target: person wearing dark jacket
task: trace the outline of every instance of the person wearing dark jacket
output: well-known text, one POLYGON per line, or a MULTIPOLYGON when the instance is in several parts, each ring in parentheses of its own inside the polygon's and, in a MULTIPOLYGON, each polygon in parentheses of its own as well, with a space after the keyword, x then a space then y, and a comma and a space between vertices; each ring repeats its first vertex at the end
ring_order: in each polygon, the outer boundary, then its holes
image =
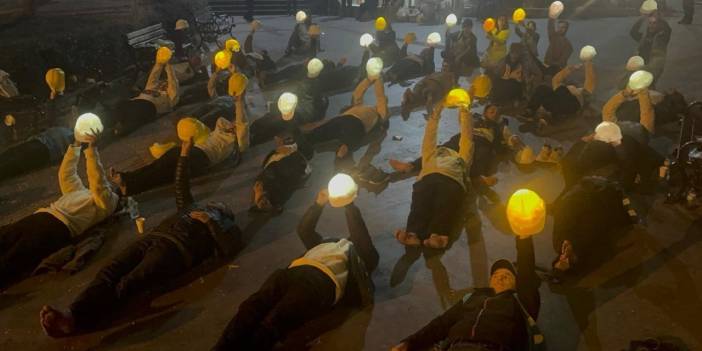
MULTIPOLYGON (((634 40, 638 42, 638 55, 641 56, 646 64, 646 70, 653 74, 656 81, 660 78, 664 70, 667 54, 667 48, 670 41, 672 30, 670 26, 662 17, 657 10, 654 14, 641 17, 635 22, 630 31, 630 35, 634 40), (641 27, 646 21, 646 29, 642 33, 641 27)), ((655 87, 655 82, 651 87, 655 87)))
POLYGON ((383 75, 385 81, 390 83, 390 85, 396 84, 406 80, 429 74, 434 73, 436 69, 434 59, 435 45, 439 43, 433 43, 428 40, 427 45, 419 54, 408 54, 407 49, 408 43, 404 44, 401 50, 401 58, 394 63, 383 75))
POLYGON ((84 141, 89 145, 83 152, 81 142, 77 141, 67 147, 57 175, 62 196, 47 206, 17 221, 0 227, 0 288, 15 282, 33 271, 44 258, 67 246, 94 226, 114 214, 119 209, 120 197, 110 186, 101 163, 99 153, 96 145, 98 133, 93 130, 93 135, 84 135, 84 141), (78 174, 78 167, 81 152, 85 154, 88 180, 88 187, 86 187, 78 174))
MULTIPOLYGON (((298 126, 300 126, 319 121, 324 119, 329 103, 329 98, 322 93, 320 82, 320 75, 323 68, 313 68, 310 61, 307 65, 307 76, 295 84, 290 90, 279 97, 278 106, 271 106, 271 111, 253 121, 250 128, 252 145, 258 145, 269 141, 285 129, 285 122, 290 119, 298 126), (292 114, 288 117, 280 108, 282 101, 284 95, 292 93, 295 97, 295 106, 292 114)), ((313 59, 316 60, 321 63, 321 60, 313 59)))
MULTIPOLYGON (((369 45, 369 48, 373 57, 380 57, 386 66, 390 66, 396 62, 400 57, 400 49, 397 44, 396 37, 396 33, 393 29, 391 23, 385 22, 385 28, 381 30, 376 30, 375 42, 369 45)), ((376 19, 376 26, 378 26, 377 21, 376 19)))
POLYGON ((553 247, 558 256, 552 262, 554 274, 559 276, 568 271, 573 271, 583 261, 591 258, 607 244, 612 244, 611 238, 613 231, 634 223, 636 218, 636 212, 629 207, 630 201, 617 182, 603 177, 592 176, 583 178, 571 187, 554 202, 553 209, 554 224, 553 231, 553 247))
POLYGON ((427 116, 431 115, 434 104, 443 99, 446 95, 455 85, 458 76, 450 69, 445 61, 441 72, 432 73, 424 77, 411 88, 407 88, 403 95, 401 105, 401 116, 405 121, 409 119, 411 111, 421 106, 426 106, 427 116))
POLYGON ((63 153, 69 145, 73 143, 73 138, 74 132, 68 128, 64 127, 50 127, 42 132, 27 139, 26 141, 11 147, 0 153, 0 181, 58 163, 62 159, 63 153))
POLYGON ((304 58, 308 58, 315 57, 318 51, 319 47, 318 37, 314 37, 310 35, 309 30, 313 25, 311 16, 299 10, 296 16, 297 22, 289 39, 285 52, 285 57, 295 55, 304 58))
POLYGON ((442 54, 444 61, 448 62, 449 68, 456 75, 456 79, 461 76, 470 77, 473 71, 480 66, 480 60, 477 53, 477 39, 475 35, 472 31, 473 21, 468 18, 464 18, 462 22, 462 30, 455 33, 449 33, 447 28, 446 36, 446 47, 442 54))
POLYGON ((492 102, 500 106, 505 106, 513 104, 521 100, 525 86, 525 50, 522 44, 518 43, 511 43, 508 54, 497 66, 496 70, 497 76, 492 79, 493 83, 490 98, 492 102))
POLYGON ((377 266, 379 258, 359 209, 353 203, 355 193, 343 198, 330 197, 328 190, 324 189, 317 196, 315 203, 304 214, 298 226, 298 234, 306 249, 305 254, 291 263, 287 268, 279 269, 269 276, 260 289, 239 305, 237 314, 228 324, 213 351, 220 351, 237 349, 246 350, 271 350, 278 342, 283 341, 288 333, 308 321, 328 313, 338 306, 355 307, 361 308, 373 303, 374 286, 370 276, 377 266), (349 233, 349 239, 325 238, 315 230, 327 201, 334 207, 344 207, 349 233))
POLYGON ((169 282, 211 257, 229 257, 242 246, 242 234, 235 222, 234 212, 225 204, 220 202, 211 202, 206 205, 196 203, 190 191, 189 172, 189 153, 193 146, 193 140, 182 142, 175 178, 176 213, 164 220, 159 225, 119 254, 97 274, 96 278, 84 289, 64 312, 49 306, 44 306, 40 313, 40 323, 46 334, 52 337, 62 337, 88 330, 103 320, 104 316, 116 311, 141 292, 147 291, 169 282))
POLYGON ((530 330, 534 326, 540 310, 540 297, 538 289, 540 280, 535 271, 535 258, 532 237, 516 237, 517 265, 516 269, 509 260, 502 259, 492 264, 489 288, 479 288, 418 331, 405 339, 391 351, 403 351, 426 350, 438 344, 441 350, 474 350, 478 351, 501 350, 529 350, 532 337, 530 330))
POLYGON ((284 203, 289 199, 293 192, 303 185, 311 173, 311 169, 308 161, 312 158, 314 153, 302 139, 301 133, 295 125, 287 126, 286 131, 275 137, 276 148, 265 157, 262 166, 262 170, 256 178, 253 188, 253 205, 252 209, 260 211, 280 211, 284 203))

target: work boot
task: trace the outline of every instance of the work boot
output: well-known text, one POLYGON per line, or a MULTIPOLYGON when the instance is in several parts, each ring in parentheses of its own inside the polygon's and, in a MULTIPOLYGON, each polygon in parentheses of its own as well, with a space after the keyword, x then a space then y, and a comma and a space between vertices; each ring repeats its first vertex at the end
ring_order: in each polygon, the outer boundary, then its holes
POLYGON ((560 163, 563 153, 563 149, 560 147, 556 147, 551 153, 549 157, 547 162, 553 163, 556 164, 560 163))

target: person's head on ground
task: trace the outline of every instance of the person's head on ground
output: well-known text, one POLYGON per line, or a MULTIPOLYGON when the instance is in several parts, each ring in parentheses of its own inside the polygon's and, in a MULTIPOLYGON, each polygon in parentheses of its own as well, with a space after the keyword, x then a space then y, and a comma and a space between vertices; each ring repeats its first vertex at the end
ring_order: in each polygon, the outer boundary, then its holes
POLYGON ((484 108, 483 113, 484 118, 491 121, 497 121, 500 119, 501 115, 498 106, 492 103, 488 103, 484 108))
POLYGON ((503 292, 516 289, 516 271, 511 262, 505 259, 502 259, 497 261, 492 265, 490 273, 491 273, 490 278, 489 287, 494 290, 497 295, 503 292))
POLYGON ((601 123, 596 127, 594 139, 603 142, 616 146, 620 145, 623 137, 620 127, 615 123, 606 121, 601 123))

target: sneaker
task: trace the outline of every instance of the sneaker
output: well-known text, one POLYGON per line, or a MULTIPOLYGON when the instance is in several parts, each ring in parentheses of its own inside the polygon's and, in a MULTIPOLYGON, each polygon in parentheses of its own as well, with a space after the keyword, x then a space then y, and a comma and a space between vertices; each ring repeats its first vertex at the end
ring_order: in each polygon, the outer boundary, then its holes
POLYGON ((552 149, 550 145, 546 144, 544 144, 536 158, 536 161, 541 162, 549 162, 550 156, 551 158, 552 149))

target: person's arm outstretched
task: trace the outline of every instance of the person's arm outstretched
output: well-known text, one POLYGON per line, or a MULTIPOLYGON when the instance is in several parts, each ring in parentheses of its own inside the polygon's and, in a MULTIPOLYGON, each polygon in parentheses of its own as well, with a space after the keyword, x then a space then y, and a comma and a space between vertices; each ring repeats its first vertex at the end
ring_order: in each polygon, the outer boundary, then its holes
POLYGON ((177 105, 180 97, 179 88, 179 82, 173 68, 170 64, 166 64, 165 69, 167 77, 167 93, 172 107, 177 105))
POLYGON ((437 136, 439 123, 444 106, 443 101, 436 104, 432 114, 427 121, 424 134, 422 145, 422 164, 426 164, 429 158, 433 154, 437 147, 437 136))
POLYGON ((249 145, 249 124, 247 118, 245 104, 245 93, 243 93, 236 97, 235 108, 235 118, 234 123, 236 132, 238 147, 240 152, 244 152, 248 149, 249 145))
POLYGON ((297 232, 299 237, 307 249, 308 250, 322 243, 323 237, 315 230, 329 196, 326 188, 319 191, 314 203, 309 207, 301 219, 298 225, 297 232))
POLYGON ((461 131, 461 136, 459 140, 459 155, 464 161, 467 169, 469 169, 472 162, 474 145, 473 144, 472 117, 470 111, 470 107, 464 107, 459 109, 459 120, 461 131))
POLYGON ((75 141, 72 145, 69 146, 65 154, 58 172, 58 177, 60 189, 63 195, 76 191, 85 190, 85 187, 77 172, 77 168, 81 151, 81 145, 79 141, 75 141))
POLYGON ((189 169, 189 154, 193 144, 192 137, 189 141, 182 141, 180 155, 176 168, 175 181, 175 194, 177 211, 180 212, 186 210, 194 201, 190 188, 189 169))
POLYGON ((639 102, 640 110, 640 123, 643 127, 647 129, 650 134, 655 134, 655 111, 652 103, 651 102, 649 91, 648 89, 643 89, 637 93, 639 102))
POLYGON ((516 240, 517 256, 517 273, 516 282, 517 294, 520 300, 531 317, 536 320, 538 316, 540 308, 540 297, 538 289, 541 281, 535 270, 535 260, 534 247, 532 237, 521 238, 517 236, 516 240))
POLYGON ((84 152, 86 160, 86 168, 88 179, 89 189, 94 202, 99 208, 107 210, 114 210, 117 204, 118 196, 112 190, 100 160, 100 156, 96 144, 99 133, 93 132, 94 134, 88 137, 89 144, 84 152))

